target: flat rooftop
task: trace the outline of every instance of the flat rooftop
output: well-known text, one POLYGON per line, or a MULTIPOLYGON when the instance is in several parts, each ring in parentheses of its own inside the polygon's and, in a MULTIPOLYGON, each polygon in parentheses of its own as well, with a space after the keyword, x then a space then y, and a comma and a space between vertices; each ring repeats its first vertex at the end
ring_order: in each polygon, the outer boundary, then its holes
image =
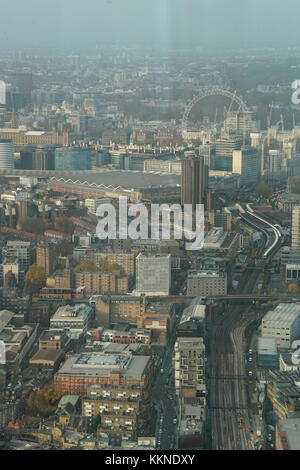
POLYGON ((299 317, 300 313, 300 304, 296 303, 281 303, 274 310, 267 313, 262 320, 262 326, 268 326, 269 323, 276 327, 286 328, 290 325, 292 325, 295 320, 299 317))
POLYGON ((141 380, 148 365, 151 360, 150 356, 137 356, 118 354, 106 354, 102 352, 94 352, 90 353, 86 353, 76 354, 68 358, 58 372, 58 374, 89 376, 109 377, 111 373, 119 373, 123 376, 139 380, 141 380))

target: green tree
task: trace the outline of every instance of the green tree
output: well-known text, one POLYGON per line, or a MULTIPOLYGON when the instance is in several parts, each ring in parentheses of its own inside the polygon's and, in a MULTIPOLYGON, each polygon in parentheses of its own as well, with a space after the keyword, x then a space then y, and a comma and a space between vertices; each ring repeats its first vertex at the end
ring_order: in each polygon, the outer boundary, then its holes
POLYGON ((75 267, 75 272, 95 272, 99 271, 99 269, 96 265, 96 264, 91 261, 87 260, 86 260, 82 262, 75 267))
POLYGON ((42 286, 45 280, 45 273, 42 267, 41 267, 36 264, 32 264, 29 268, 25 276, 25 281, 28 286, 34 291, 38 291, 42 286))
POLYGON ((299 288, 297 284, 293 283, 290 283, 288 286, 288 293, 295 294, 297 294, 299 292, 299 288))
POLYGON ((57 405, 63 394, 63 390, 59 387, 56 386, 52 384, 53 385, 50 385, 46 391, 46 396, 48 401, 51 406, 57 405))

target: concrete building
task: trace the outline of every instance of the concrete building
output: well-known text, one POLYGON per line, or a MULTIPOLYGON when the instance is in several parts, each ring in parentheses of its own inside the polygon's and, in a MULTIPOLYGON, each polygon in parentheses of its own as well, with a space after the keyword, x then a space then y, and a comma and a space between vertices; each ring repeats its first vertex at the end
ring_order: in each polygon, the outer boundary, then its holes
POLYGON ((19 266, 21 270, 27 270, 31 264, 32 260, 31 243, 24 241, 15 240, 13 241, 8 241, 4 250, 3 251, 3 255, 10 257, 15 257, 18 261, 19 266))
POLYGON ((0 341, 4 341, 5 347, 6 363, 4 367, 12 370, 21 364, 33 346, 37 336, 38 324, 27 324, 19 327, 14 325, 14 313, 7 310, 0 310, 0 341))
POLYGON ((233 151, 236 150, 240 150, 242 146, 243 142, 242 135, 233 133, 223 132, 221 136, 216 141, 215 169, 225 171, 232 171, 232 167, 233 151))
POLYGON ((259 178, 260 161, 259 150, 248 147, 242 147, 242 149, 233 151, 232 168, 232 172, 240 175, 240 182, 242 185, 250 183, 256 183, 259 178))
POLYGON ((76 272, 75 275, 75 285, 76 289, 81 288, 85 288, 86 293, 127 293, 129 289, 128 286, 128 276, 121 276, 120 273, 98 272, 76 272))
POLYGON ((175 383, 176 393, 179 395, 185 395, 193 394, 189 396, 202 396, 205 392, 205 346, 203 342, 203 338, 181 337, 176 340, 174 351, 175 367, 175 383))
POLYGON ((300 337, 300 305, 298 304, 286 303, 288 304, 280 303, 273 311, 269 311, 262 319, 262 338, 275 338, 278 348, 289 348, 292 346, 292 342, 300 337))
POLYGON ((166 160, 152 159, 148 159, 144 161, 144 171, 147 172, 170 173, 168 174, 181 174, 182 170, 182 164, 180 160, 166 160))
POLYGON ((130 386, 134 386, 147 389, 149 385, 152 375, 152 361, 150 356, 134 356, 126 354, 107 354, 99 352, 93 353, 81 353, 70 356, 54 376, 54 383, 62 388, 64 393, 80 395, 85 395, 90 385, 101 385, 106 388, 107 396, 112 396, 112 389, 130 386))
POLYGON ((85 333, 90 326, 92 321, 93 314, 93 310, 90 306, 83 304, 78 304, 74 306, 68 305, 59 307, 55 313, 50 320, 50 329, 67 330, 76 332, 77 331, 82 331, 85 333))
POLYGON ((187 295, 197 296, 216 295, 227 295, 227 276, 226 272, 218 271, 208 271, 189 271, 187 278, 187 295))
POLYGON ((288 419, 280 419, 277 424, 276 427, 275 444, 276 442, 276 450, 300 450, 300 418, 290 418, 288 419))
POLYGON ((244 135, 252 135, 249 133, 257 133, 260 129, 260 122, 257 120, 255 120, 253 114, 249 112, 246 113, 241 111, 227 111, 226 118, 224 122, 224 129, 228 132, 237 132, 244 135))
POLYGON ((136 325, 139 323, 139 319, 144 316, 146 305, 146 301, 145 296, 121 295, 111 295, 102 295, 97 297, 96 302, 96 313, 99 326, 108 327, 113 323, 119 323, 124 322, 136 325))
POLYGON ((171 285, 171 254, 157 254, 153 255, 148 253, 140 253, 136 259, 136 292, 141 294, 154 295, 168 295, 171 285))
POLYGON ((285 278, 286 282, 292 281, 294 280, 297 282, 300 277, 300 262, 299 264, 293 263, 295 264, 286 264, 285 269, 285 278))
POLYGON ((12 140, 6 139, 0 139, 0 169, 14 169, 14 146, 12 140))
POLYGON ((96 214, 97 209, 99 205, 111 203, 111 199, 109 198, 86 198, 85 201, 85 207, 89 210, 87 211, 93 214, 96 214))
POLYGON ((209 222, 211 226, 215 227, 219 227, 223 228, 224 231, 231 231, 232 219, 232 214, 229 212, 222 212, 219 210, 212 210, 208 211, 209 222))
POLYGON ((46 275, 48 276, 52 274, 54 270, 54 262, 56 253, 55 248, 55 247, 48 243, 44 243, 36 247, 36 264, 41 267, 42 267, 46 275))
POLYGON ((51 132, 41 131, 29 131, 22 128, 15 129, 13 128, 0 128, 0 138, 5 140, 10 139, 13 143, 14 147, 22 148, 30 144, 47 144, 64 145, 68 145, 69 139, 68 133, 64 133, 61 135, 56 131, 51 132))
POLYGON ((286 419, 290 413, 299 413, 300 409, 300 371, 282 372, 281 371, 269 370, 266 375, 267 383, 267 395, 272 403, 275 415, 281 419, 286 419))
POLYGON ((204 239, 203 250, 212 251, 219 253, 223 255, 229 255, 237 251, 239 243, 239 237, 237 233, 233 232, 228 232, 224 231, 222 227, 214 227, 207 232, 204 239))
POLYGON ((258 338, 257 354, 258 364, 259 367, 269 369, 278 368, 278 357, 276 340, 273 338, 258 338))
POLYGON ((57 149, 55 151, 55 170, 66 171, 91 170, 91 157, 90 150, 81 148, 65 147, 67 148, 57 149))

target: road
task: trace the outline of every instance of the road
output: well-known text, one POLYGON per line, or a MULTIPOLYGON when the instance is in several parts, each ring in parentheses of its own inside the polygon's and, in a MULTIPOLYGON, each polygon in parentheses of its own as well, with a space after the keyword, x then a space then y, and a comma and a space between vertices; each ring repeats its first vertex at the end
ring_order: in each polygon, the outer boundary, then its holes
POLYGON ((177 405, 174 384, 174 372, 172 364, 172 361, 174 346, 176 339, 176 330, 179 319, 179 316, 177 316, 172 335, 169 339, 168 343, 166 347, 160 368, 164 373, 158 372, 157 377, 154 383, 151 393, 152 400, 158 411, 157 425, 156 430, 157 448, 164 450, 168 450, 176 448, 177 442, 177 423, 173 423, 175 416, 177 420, 177 405))

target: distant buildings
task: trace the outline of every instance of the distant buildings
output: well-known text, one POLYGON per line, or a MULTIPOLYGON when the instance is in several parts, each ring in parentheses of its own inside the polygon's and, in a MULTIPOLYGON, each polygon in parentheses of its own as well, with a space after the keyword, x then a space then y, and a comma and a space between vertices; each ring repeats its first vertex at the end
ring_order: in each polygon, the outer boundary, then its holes
POLYGON ((256 183, 259 177, 260 161, 259 151, 250 147, 248 148, 243 147, 242 149, 233 151, 232 168, 232 172, 240 175, 240 181, 242 185, 250 183, 256 183))
POLYGON ((68 145, 69 137, 67 133, 64 133, 60 136, 57 131, 50 132, 42 131, 28 131, 21 128, 16 129, 14 128, 0 128, 0 139, 7 139, 12 140, 14 147, 21 148, 31 144, 50 144, 61 145, 65 146, 68 145))
POLYGON ((29 145, 20 151, 20 168, 23 169, 46 170, 54 170, 55 168, 54 162, 55 146, 51 145, 29 145))
POLYGON ((215 170, 232 171, 232 167, 233 151, 241 149, 243 142, 243 138, 241 134, 230 133, 224 132, 216 141, 215 170))
POLYGON ((158 254, 140 253, 136 258, 136 292, 138 293, 150 295, 168 295, 171 285, 171 254, 158 254))
POLYGON ((55 149, 55 170, 63 171, 67 171, 90 170, 91 168, 91 157, 90 150, 81 148, 67 147, 69 148, 55 149))

